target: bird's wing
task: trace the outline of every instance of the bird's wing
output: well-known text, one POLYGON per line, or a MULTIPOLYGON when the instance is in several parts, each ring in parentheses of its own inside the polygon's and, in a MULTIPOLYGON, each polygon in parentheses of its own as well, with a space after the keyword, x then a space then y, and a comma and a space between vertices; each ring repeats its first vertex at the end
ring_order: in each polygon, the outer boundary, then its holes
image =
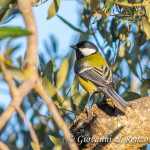
POLYGON ((83 67, 75 66, 75 72, 81 77, 86 80, 89 80, 95 84, 100 87, 103 87, 108 88, 113 90, 114 88, 115 90, 115 84, 114 79, 110 70, 108 66, 100 67, 102 68, 98 67, 83 67))

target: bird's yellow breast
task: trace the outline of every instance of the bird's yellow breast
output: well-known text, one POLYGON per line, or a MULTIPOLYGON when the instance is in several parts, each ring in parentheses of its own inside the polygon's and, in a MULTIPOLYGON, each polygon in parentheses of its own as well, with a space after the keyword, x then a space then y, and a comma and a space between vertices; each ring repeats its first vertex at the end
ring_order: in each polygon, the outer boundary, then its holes
POLYGON ((83 79, 79 76, 78 77, 79 81, 81 85, 84 89, 85 90, 90 93, 94 93, 94 92, 98 91, 98 89, 96 85, 90 81, 88 79, 87 81, 83 79))
POLYGON ((105 59, 98 53, 88 56, 76 61, 76 65, 78 65, 82 67, 91 67, 89 66, 95 67, 96 66, 101 67, 105 65, 107 65, 107 63, 105 59))
MULTIPOLYGON (((86 67, 93 67, 97 66, 101 68, 102 66, 107 65, 107 63, 103 57, 98 53, 91 55, 83 58, 79 60, 76 60, 75 65, 75 66, 86 67)), ((90 93, 96 92, 99 91, 98 87, 92 82, 88 80, 85 80, 78 75, 78 78, 81 85, 84 89, 90 93)))

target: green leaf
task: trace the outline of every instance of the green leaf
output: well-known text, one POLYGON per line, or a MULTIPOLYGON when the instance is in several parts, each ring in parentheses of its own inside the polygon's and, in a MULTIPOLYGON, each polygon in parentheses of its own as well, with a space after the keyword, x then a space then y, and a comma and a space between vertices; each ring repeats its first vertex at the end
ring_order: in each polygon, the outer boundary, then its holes
MULTIPOLYGON (((11 3, 11 2, 8 3, 10 4, 7 4, 8 0, 4 0, 5 1, 6 1, 5 6, 1 6, 1 5, 0 3, 1 8, 0 9, 1 14, 0 17, 0 23, 2 24, 6 24, 7 23, 14 18, 15 18, 15 14, 14 16, 13 14, 18 12, 13 10, 16 8, 17 4, 15 1, 11 3)), ((0 0, 2 1, 4 1, 2 0, 0 0)), ((10 1, 12 1, 10 0, 9 0, 10 1)))
POLYGON ((126 47, 124 44, 121 49, 120 56, 122 58, 124 58, 125 57, 126 47))
MULTIPOLYGON (((127 57, 126 56, 126 60, 131 71, 137 78, 139 78, 135 68, 135 65, 133 63, 131 58, 127 57)), ((128 56, 130 56, 129 54, 128 56)))
POLYGON ((71 87, 71 96, 73 99, 77 96, 74 96, 79 93, 79 81, 77 76, 75 76, 73 83, 71 87))
POLYGON ((145 97, 148 96, 148 92, 147 83, 145 80, 142 84, 141 88, 140 86, 140 91, 141 97, 145 97))
POLYGON ((147 148, 146 144, 145 146, 140 147, 140 150, 147 150, 146 146, 147 148))
POLYGON ((58 140, 59 139, 51 135, 49 135, 50 140, 53 142, 55 146, 59 146, 58 145, 62 146, 62 142, 58 140))
POLYGON ((115 68, 113 72, 113 74, 116 74, 119 69, 120 64, 122 60, 120 60, 122 59, 118 57, 118 59, 114 67, 115 68))
POLYGON ((79 92, 79 81, 77 76, 75 76, 73 83, 71 87, 71 97, 73 101, 73 105, 74 104, 78 107, 80 99, 81 99, 81 96, 79 92))
POLYGON ((12 0, 0 0, 0 22, 1 22, 6 14, 7 13, 8 14, 9 5, 11 1, 12 0))
POLYGON ((52 44, 54 53, 58 52, 57 51, 57 45, 58 47, 57 42, 57 41, 55 37, 52 35, 50 35, 50 39, 52 44))
MULTIPOLYGON (((142 79, 143 81, 147 83, 148 86, 150 86, 150 78, 146 78, 148 79, 142 79)), ((149 74, 149 71, 148 72, 149 74)))
POLYGON ((63 100, 61 96, 57 91, 55 87, 46 76, 47 75, 43 75, 42 82, 45 89, 48 94, 56 104, 58 107, 61 103, 62 105, 63 100))
POLYGON ((47 42, 48 41, 44 41, 43 43, 46 51, 50 57, 50 55, 51 55, 49 46, 47 42))
POLYGON ((81 95, 81 98, 79 102, 78 100, 78 107, 81 111, 81 113, 84 109, 86 104, 87 104, 89 95, 87 91, 83 90, 80 95, 81 95))
POLYGON ((52 84, 53 82, 54 77, 53 68, 53 64, 51 60, 46 64, 45 72, 44 73, 48 79, 49 79, 52 84))
POLYGON ((0 27, 0 40, 1 40, 8 37, 17 37, 26 35, 30 35, 32 33, 28 31, 29 30, 18 28, 20 27, 0 27))
MULTIPOLYGON (((149 6, 145 6, 146 12, 146 14, 148 18, 148 22, 150 23, 150 6, 148 5, 149 6)), ((149 3, 147 0, 146 3, 149 3)))
POLYGON ((114 4, 112 3, 108 3, 106 9, 105 10, 106 12, 111 10, 111 9, 114 4))
POLYGON ((93 11, 97 11, 95 10, 98 9, 100 5, 100 0, 89 0, 90 9, 93 11))
POLYGON ((56 85, 57 89, 60 89, 64 83, 66 79, 68 73, 69 65, 68 60, 65 58, 62 63, 57 73, 56 80, 56 85))
POLYGON ((17 62, 19 63, 20 69, 22 66, 22 62, 21 57, 22 56, 18 57, 17 62))
POLYGON ((50 19, 56 15, 59 9, 60 5, 60 0, 53 0, 53 1, 50 6, 48 10, 48 15, 47 19, 50 19))
POLYGON ((33 142, 31 142, 31 146, 33 150, 37 150, 38 146, 39 145, 37 145, 33 142))
POLYGON ((122 7, 126 12, 127 14, 132 15, 133 15, 132 11, 130 10, 128 6, 122 6, 122 7))
POLYGON ((4 54, 4 58, 7 60, 11 60, 11 54, 17 50, 22 46, 20 45, 15 46, 14 48, 12 48, 8 46, 7 47, 4 54))
POLYGON ((135 18, 134 18, 130 15, 119 14, 115 14, 117 15, 113 15, 119 19, 126 20, 130 21, 135 22, 135 18))
POLYGON ((142 97, 137 93, 133 92, 128 92, 122 97, 126 100, 129 101, 134 100, 142 97))
POLYGON ((46 65, 44 59, 42 55, 39 55, 40 64, 41 70, 43 73, 45 71, 46 65))
POLYGON ((36 150, 36 146, 34 142, 31 142, 31 147, 34 149, 32 150, 36 150))
POLYGON ((73 51, 71 51, 71 53, 68 59, 69 63, 69 69, 70 71, 75 61, 75 56, 73 51))
POLYGON ((127 44, 125 44, 125 48, 126 52, 125 50, 125 56, 124 56, 129 67, 132 73, 138 78, 139 78, 137 72, 135 68, 135 64, 134 66, 131 56, 127 50, 128 48, 127 49, 127 44))
POLYGON ((62 146, 61 145, 57 145, 54 149, 55 150, 62 150, 62 146))
POLYGON ((146 34, 148 38, 149 40, 150 38, 150 22, 148 22, 147 18, 143 17, 143 27, 146 34))
POLYGON ((52 98, 56 95, 56 90, 54 86, 46 76, 45 75, 42 79, 42 82, 45 89, 49 96, 52 98))
POLYGON ((25 78, 23 70, 21 70, 21 69, 10 65, 6 65, 9 72, 12 77, 16 80, 18 80, 23 81, 25 78))
POLYGON ((123 82, 127 80, 127 77, 125 77, 120 80, 119 81, 116 85, 116 89, 118 89, 120 86, 122 81, 123 82))

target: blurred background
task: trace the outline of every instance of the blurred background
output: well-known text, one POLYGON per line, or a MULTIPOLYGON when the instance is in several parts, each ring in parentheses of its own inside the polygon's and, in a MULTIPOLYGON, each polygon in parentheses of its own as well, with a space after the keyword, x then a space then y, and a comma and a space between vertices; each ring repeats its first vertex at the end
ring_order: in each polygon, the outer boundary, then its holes
MULTIPOLYGON (((49 8, 54 1, 50 0, 45 1, 40 1, 34 5, 33 9, 37 25, 38 33, 38 53, 39 51, 38 63, 39 73, 43 81, 43 84, 49 95, 58 107, 59 111, 66 122, 70 126, 72 122, 79 113, 82 112, 87 101, 88 95, 79 85, 78 79, 75 76, 73 69, 73 64, 75 60, 75 53, 69 46, 83 40, 88 40, 94 43, 98 47, 101 54, 107 61, 113 72, 116 83, 116 90, 122 97, 128 101, 150 95, 149 87, 150 85, 150 44, 149 37, 144 29, 143 15, 148 16, 146 7, 133 7, 135 8, 122 7, 105 1, 75 0, 61 0, 59 8, 56 16, 50 16, 50 8, 49 8)), ((40 144, 43 149, 61 149, 61 144, 57 145, 53 143, 63 143, 63 135, 56 125, 44 102, 33 92, 31 92, 25 99, 21 107, 33 126, 39 138, 40 144)), ((24 59, 26 48, 26 41, 27 37, 23 36, 24 37, 12 38, 6 38, 0 41, 0 50, 4 55, 8 62, 7 65, 9 71, 13 76, 17 85, 21 84, 22 78, 22 64, 24 59)), ((0 140, 8 144, 13 149, 20 149, 24 150, 28 149, 32 149, 30 136, 28 128, 17 113, 15 113, 10 120, 5 128, 0 133, 0 140)), ((9 9, 7 17, 0 16, 1 22, 0 27, 17 27, 26 28, 23 19, 16 6, 16 1, 11 1, 13 8, 13 12, 9 9)), ((0 75, 0 114, 4 111, 11 102, 11 98, 8 85, 3 79, 2 73, 0 75)), ((90 105, 102 99, 102 95, 96 94, 91 97, 90 105)), ((145 149, 145 147, 140 149, 145 149)))

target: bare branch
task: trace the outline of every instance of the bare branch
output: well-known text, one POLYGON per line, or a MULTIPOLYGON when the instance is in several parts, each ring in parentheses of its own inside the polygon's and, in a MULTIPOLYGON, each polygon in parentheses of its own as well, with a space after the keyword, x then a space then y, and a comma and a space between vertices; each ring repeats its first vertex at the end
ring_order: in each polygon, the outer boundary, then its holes
POLYGON ((7 145, 5 145, 1 140, 0 143, 0 149, 3 150, 10 150, 7 145))
POLYGON ((17 94, 14 94, 18 96, 12 97, 12 101, 11 103, 7 108, 0 116, 0 123, 1 121, 0 126, 0 130, 2 129, 9 120, 15 111, 15 108, 13 104, 12 104, 13 102, 16 106, 20 106, 22 104, 23 100, 23 99, 35 85, 33 81, 33 79, 32 81, 31 78, 27 79, 22 85, 21 84, 17 91, 17 94))
POLYGON ((35 89, 38 94, 39 94, 41 98, 43 98, 46 103, 47 106, 50 111, 51 111, 53 118, 58 126, 63 132, 65 139, 66 139, 70 149, 73 150, 78 150, 78 147, 75 141, 69 141, 68 138, 72 136, 72 134, 68 128, 67 124, 64 121, 60 115, 55 105, 52 100, 49 99, 49 97, 46 92, 41 82, 39 82, 39 85, 35 88, 37 89, 35 89))
MULTIPOLYGON (((25 71, 30 74, 28 75, 34 77, 34 79, 37 79, 38 87, 37 85, 34 89, 45 101, 49 109, 52 113, 53 117, 60 129, 62 129, 63 132, 66 140, 67 140, 69 135, 71 135, 71 133, 68 128, 66 124, 62 118, 53 102, 49 100, 49 98, 46 92, 38 75, 37 66, 36 68, 37 58, 37 34, 36 25, 32 9, 32 5, 30 1, 31 0, 25 0, 27 1, 22 0, 18 0, 18 7, 24 18, 24 19, 27 29, 33 33, 32 35, 28 36, 28 44, 26 56, 24 64, 25 71)), ((78 148, 75 142, 68 142, 70 149, 77 150, 78 148)))
POLYGON ((7 70, 4 62, 5 61, 1 53, 0 52, 0 56, 1 60, 0 63, 0 67, 2 71, 4 78, 4 80, 8 83, 12 97, 16 95, 17 93, 17 87, 14 85, 13 80, 13 79, 7 70))
MULTIPOLYGON (((80 149, 85 149, 90 150, 92 149, 97 150, 106 149, 110 150, 113 149, 117 150, 124 149, 124 150, 130 148, 137 150, 138 148, 148 144, 149 143, 150 135, 150 128, 149 124, 150 114, 150 97, 145 97, 138 99, 128 102, 133 106, 124 109, 117 105, 117 107, 113 107, 107 104, 102 103, 97 105, 95 103, 90 109, 88 114, 88 118, 86 113, 83 113, 77 117, 72 126, 70 129, 74 136, 74 138, 79 146, 80 149)), ((66 142, 63 146, 63 150, 68 150, 68 149, 66 142)))
POLYGON ((32 10, 32 7, 33 3, 29 0, 19 0, 17 1, 18 3, 18 7, 24 18, 24 19, 26 26, 27 29, 32 32, 32 35, 28 36, 27 41, 28 45, 27 43, 27 50, 24 64, 24 68, 29 71, 29 70, 31 71, 35 69, 36 71, 37 69, 36 67, 37 63, 37 55, 38 57, 37 48, 37 30, 36 23, 34 18, 34 14, 32 10))
POLYGON ((32 139, 35 144, 36 148, 36 150, 40 150, 40 145, 37 137, 35 132, 30 123, 27 119, 24 113, 20 107, 18 105, 18 107, 14 104, 15 107, 22 119, 25 120, 26 123, 29 129, 30 134, 32 139))
POLYGON ((145 1, 144 1, 141 3, 130 3, 118 2, 120 1, 116 2, 118 1, 106 0, 108 2, 119 5, 120 6, 134 7, 148 6, 150 6, 150 3, 145 3, 145 1))

